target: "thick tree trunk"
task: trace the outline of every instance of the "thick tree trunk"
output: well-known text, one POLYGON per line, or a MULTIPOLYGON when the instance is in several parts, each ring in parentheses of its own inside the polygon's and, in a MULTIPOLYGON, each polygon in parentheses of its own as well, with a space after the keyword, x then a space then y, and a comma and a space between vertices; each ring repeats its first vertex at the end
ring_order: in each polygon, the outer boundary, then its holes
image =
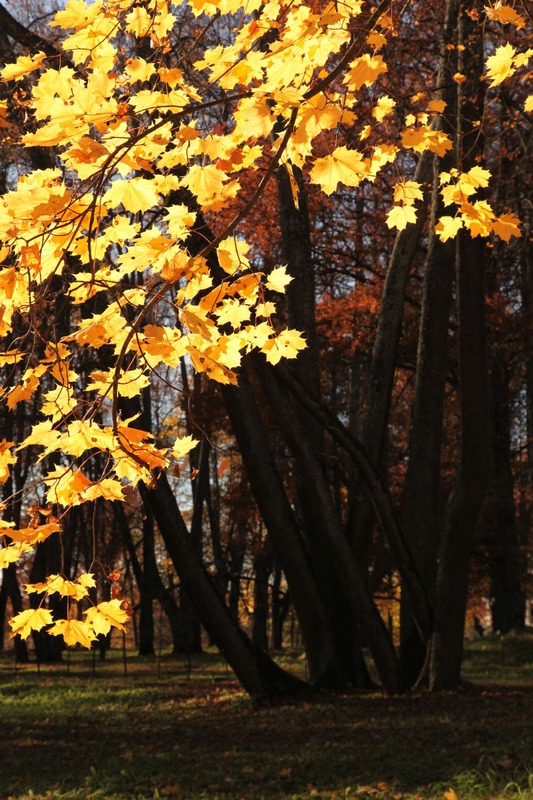
MULTIPOLYGON (((435 603, 435 616, 430 658, 430 686, 434 689, 457 688, 460 682, 471 548, 477 519, 483 501, 490 472, 491 449, 490 438, 491 431, 486 320, 485 315, 486 291, 485 285, 486 245, 479 237, 473 238, 466 230, 460 230, 456 242, 458 342, 459 358, 459 386, 461 417, 461 442, 460 465, 445 511, 442 540, 439 548, 435 603)), ((457 66, 459 72, 468 76, 467 82, 458 86, 457 119, 457 157, 463 171, 475 165, 477 156, 482 154, 482 139, 475 121, 482 117, 484 99, 481 78, 484 66, 483 49, 479 26, 475 23, 465 7, 460 7, 457 19, 457 66)), ((478 11, 482 13, 482 4, 477 1, 478 11)))
POLYGON ((386 691, 397 691, 399 687, 398 665, 394 648, 387 629, 366 587, 364 579, 355 561, 340 521, 336 513, 324 474, 311 449, 301 428, 299 417, 295 413, 274 370, 262 364, 258 358, 254 360, 264 389, 285 439, 296 461, 312 510, 315 523, 313 535, 320 538, 324 551, 328 553, 329 566, 336 579, 349 619, 345 634, 349 640, 359 630, 371 652, 380 678, 386 691))
MULTIPOLYGON (((430 241, 425 273, 418 345, 415 393, 409 442, 409 458, 405 492, 405 533, 409 548, 431 604, 434 585, 439 526, 442 518, 441 499, 441 446, 446 377, 448 369, 447 358, 449 324, 454 276, 455 245, 453 241, 444 243, 437 239, 434 230, 438 217, 444 212, 439 193, 438 174, 440 163, 435 156, 434 162, 432 209, 430 225, 430 241)), ((413 685, 422 670, 426 658, 427 642, 421 638, 413 616, 413 611, 404 588, 401 601, 400 642, 400 659, 402 678, 405 685, 413 685)))
POLYGON ((267 698, 294 693, 304 688, 305 684, 279 667, 264 653, 255 647, 233 619, 199 558, 165 474, 159 477, 155 488, 141 487, 142 501, 151 507, 170 557, 183 584, 190 595, 197 613, 212 640, 224 655, 244 687, 250 694, 267 698))
POLYGON ((311 682, 342 683, 342 670, 337 657, 331 629, 331 623, 321 597, 321 590, 312 566, 305 551, 295 516, 286 496, 280 475, 275 462, 247 375, 243 368, 239 377, 239 387, 223 387, 223 394, 237 441, 250 481, 253 494, 287 579, 301 629, 309 664, 311 682))
POLYGON ((434 632, 432 637, 430 667, 430 686, 434 689, 456 689, 460 683, 461 667, 471 548, 478 514, 484 497, 489 474, 491 454, 488 379, 488 364, 485 321, 484 242, 460 233, 457 243, 458 279, 459 359, 461 422, 461 464, 447 505, 439 554, 435 607, 434 632))

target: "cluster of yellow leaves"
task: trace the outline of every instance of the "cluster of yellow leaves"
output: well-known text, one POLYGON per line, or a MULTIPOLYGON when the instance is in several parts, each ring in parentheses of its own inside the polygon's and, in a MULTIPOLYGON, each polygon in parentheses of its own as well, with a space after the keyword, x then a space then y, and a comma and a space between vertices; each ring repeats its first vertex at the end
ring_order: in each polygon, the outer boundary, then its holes
POLYGON ((10 619, 11 637, 19 635, 25 640, 32 631, 39 631, 45 627, 50 635, 62 635, 67 645, 79 644, 89 649, 99 634, 107 635, 112 627, 124 631, 129 615, 126 605, 117 598, 91 605, 84 611, 85 621, 79 619, 78 608, 72 606, 72 600, 77 603, 89 597, 89 592, 96 584, 92 573, 86 573, 79 576, 76 581, 70 581, 58 574, 49 575, 44 582, 33 584, 26 584, 26 593, 31 594, 43 594, 40 607, 28 609, 17 614, 10 619), (52 612, 42 605, 46 598, 55 593, 67 598, 69 615, 67 619, 54 619, 52 612))
POLYGON ((455 169, 440 174, 441 195, 445 206, 455 205, 457 209, 455 216, 447 215, 440 216, 435 229, 441 241, 445 241, 456 236, 461 227, 467 229, 473 237, 480 236, 486 237, 493 233, 508 242, 511 237, 520 237, 519 219, 514 215, 510 213, 497 216, 488 202, 484 200, 477 200, 472 203, 472 197, 478 189, 488 187, 490 172, 477 165, 464 174, 455 169))
MULTIPOLYGON (((354 124, 361 90, 374 84, 388 70, 380 51, 392 22, 386 14, 361 38, 362 46, 326 88, 329 66, 349 52, 354 30, 359 30, 363 1, 317 5, 304 0, 246 0, 189 0, 179 6, 167 0, 92 0, 69 0, 51 24, 62 29, 65 63, 51 63, 44 53, 19 58, 0 72, 3 82, 17 82, 31 74, 31 92, 22 102, 29 127, 19 139, 24 146, 54 148, 61 166, 20 175, 17 185, 0 198, 0 336, 7 338, 0 366, 10 365, 18 379, 0 394, 10 409, 39 393, 41 419, 17 449, 8 441, 0 443, 0 482, 5 482, 20 449, 36 446, 40 460, 57 453, 56 466, 43 476, 47 502, 64 508, 100 498, 123 500, 125 486, 150 481, 174 459, 184 457, 197 443, 192 437, 178 438, 172 446, 160 447, 151 435, 119 415, 121 398, 133 398, 149 385, 153 371, 162 366, 174 371, 182 358, 218 382, 237 384, 237 370, 245 353, 258 349, 271 364, 296 356, 306 343, 301 332, 273 328, 274 299, 291 280, 282 265, 266 275, 249 263, 249 246, 238 233, 239 215, 252 206, 245 176, 270 164, 264 180, 283 162, 292 177, 294 202, 299 203, 293 168, 301 168, 325 193, 371 181, 404 150, 446 155, 453 143, 429 118, 444 111, 442 100, 432 100, 424 113, 408 116, 398 142, 385 137, 396 101, 380 92, 371 113, 374 141, 358 150, 341 145, 323 150, 341 126, 354 124), (49 342, 48 306, 54 281, 59 282, 74 311, 69 334, 49 342), (205 241, 203 213, 215 218, 229 204, 242 211, 214 242, 205 241), (106 364, 86 375, 76 372, 76 358, 82 349, 106 348, 106 364), (175 55, 174 33, 190 24, 195 21, 185 57, 195 76, 193 81, 175 55), (203 35, 224 16, 224 37, 213 47, 203 35), (97 480, 87 466, 93 454, 103 454, 105 467, 97 480), (37 350, 30 338, 11 336, 15 326, 36 332, 37 350), (210 260, 216 257, 224 277, 215 276, 210 260), (219 125, 221 108, 231 123, 219 125)), ((473 235, 518 235, 517 221, 511 215, 496 217, 483 201, 471 202, 472 191, 484 185, 472 171, 443 180, 446 203, 457 205, 458 215, 439 221, 441 235, 465 225, 473 235)), ((16 531, 6 522, 0 566, 10 564, 60 527, 55 520, 16 531)), ((105 629, 111 609, 102 604, 87 612, 87 621, 58 620, 50 632, 86 643, 105 629)), ((416 182, 398 181, 387 225, 401 229, 414 220, 422 189, 416 182)), ((494 86, 525 63, 526 56, 507 45, 487 60, 488 74, 494 86)), ((87 586, 52 576, 38 591, 61 591, 80 601, 87 586)), ((18 615, 14 633, 53 623, 45 608, 18 615)), ((487 12, 492 19, 519 24, 506 7, 497 4, 487 12)), ((360 132, 361 143, 370 136, 369 124, 360 132)), ((2 106, 0 126, 10 125, 2 106)))

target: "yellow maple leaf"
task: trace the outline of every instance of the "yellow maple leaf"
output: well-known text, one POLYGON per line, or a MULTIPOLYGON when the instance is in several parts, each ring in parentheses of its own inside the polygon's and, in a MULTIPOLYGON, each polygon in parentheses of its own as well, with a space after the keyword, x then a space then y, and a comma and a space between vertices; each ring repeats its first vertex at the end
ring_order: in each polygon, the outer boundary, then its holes
POLYGON ((404 147, 413 149, 417 152, 423 152, 426 148, 440 156, 445 155, 447 151, 452 149, 453 145, 446 133, 431 128, 424 124, 417 127, 408 127, 402 132, 401 139, 404 147))
POLYGON ((24 640, 28 637, 32 630, 38 631, 47 625, 52 624, 54 620, 51 612, 47 609, 41 608, 29 609, 21 612, 12 617, 9 623, 12 629, 10 634, 10 638, 20 635, 24 640))
POLYGON ((117 599, 112 599, 114 600, 101 602, 96 606, 90 608, 85 612, 86 620, 96 635, 107 635, 113 626, 120 630, 125 631, 124 623, 128 621, 129 617, 128 612, 121 608, 121 601, 117 599))
POLYGON ((446 102, 442 100, 431 100, 428 105, 428 111, 439 113, 442 113, 446 107, 446 102))
POLYGON ((345 80, 348 87, 351 91, 356 91, 364 85, 370 86, 379 76, 387 71, 387 66, 380 55, 373 55, 365 54, 353 60, 351 69, 347 73, 345 80))
MULTIPOLYGON (((10 564, 18 561, 23 554, 31 551, 31 546, 23 542, 16 542, 0 549, 0 569, 6 569, 10 564)), ((10 536, 12 532, 8 532, 10 536)))
POLYGON ((227 274, 232 274, 240 270, 245 270, 250 268, 250 264, 248 258, 250 248, 248 243, 244 240, 233 237, 229 237, 220 242, 217 251, 220 266, 227 274))
POLYGON ((0 74, 2 82, 14 80, 19 80, 28 74, 38 69, 43 61, 47 58, 46 54, 41 51, 33 56, 21 56, 13 63, 6 66, 1 70, 0 74))
POLYGON ((465 227, 467 227, 473 237, 480 236, 487 236, 492 232, 493 228, 494 213, 490 205, 485 201, 476 201, 474 204, 466 202, 461 205, 461 214, 465 227))
POLYGON ((423 199, 423 194, 421 190, 421 184, 414 181, 405 181, 399 182, 394 186, 394 203, 402 203, 405 205, 412 205, 418 199, 423 199))
POLYGON ((532 112, 533 110, 533 95, 529 95, 526 99, 524 105, 524 110, 527 112, 532 112))
POLYGON ((461 85, 465 83, 467 79, 465 75, 463 73, 457 72, 453 75, 453 79, 457 84, 461 85))
POLYGON ((261 350, 265 355, 268 362, 272 364, 276 364, 283 358, 295 358, 300 350, 305 349, 307 345, 305 340, 300 332, 295 330, 284 330, 277 336, 268 340, 262 347, 261 350))
POLYGON ((177 459, 186 455, 199 444, 199 440, 190 435, 183 437, 177 437, 171 452, 172 456, 177 459))
POLYGON ((294 278, 287 274, 285 265, 280 267, 273 269, 268 275, 265 287, 280 293, 285 293, 285 288, 294 278))
POLYGON ((375 121, 380 122, 387 116, 391 113, 396 105, 396 101, 392 98, 386 96, 378 99, 377 104, 372 111, 372 116, 377 120, 375 121))
POLYGON ((121 372, 117 379, 115 374, 115 370, 111 369, 104 372, 95 371, 90 374, 91 382, 87 384, 86 391, 95 391, 101 395, 109 395, 114 384, 116 384, 118 395, 124 397, 134 397, 139 394, 142 390, 150 385, 150 379, 141 368, 130 370, 125 370, 121 372))
POLYGON ((509 43, 498 47, 494 55, 489 57, 486 62, 487 68, 487 76, 490 81, 489 85, 493 87, 502 83, 508 77, 513 74, 516 70, 514 63, 514 57, 516 53, 516 49, 509 43))
POLYGON ((50 522, 34 527, 22 528, 8 532, 10 537, 15 542, 19 542, 28 545, 33 545, 44 541, 54 533, 61 531, 61 525, 57 522, 50 522))
POLYGON ((17 459, 12 454, 10 449, 14 444, 14 442, 9 442, 3 439, 0 443, 0 483, 2 484, 6 482, 10 475, 10 465, 16 463, 17 459))
POLYGON ((102 201, 103 205, 108 208, 114 208, 122 204, 125 210, 135 213, 141 211, 146 211, 158 204, 158 198, 159 194, 158 189, 152 180, 139 177, 122 180, 118 179, 113 182, 111 186, 103 196, 102 201))
POLYGON ((358 151, 350 150, 345 146, 337 147, 330 155, 316 159, 309 176, 312 182, 319 185, 326 194, 330 195, 336 189, 339 182, 347 186, 358 186, 366 174, 367 170, 362 156, 358 151))
POLYGON ((187 349, 194 367, 197 372, 205 372, 211 378, 222 384, 230 384, 237 385, 238 381, 234 372, 213 358, 207 352, 199 350, 192 346, 188 346, 187 349))
POLYGON ((493 220, 493 229, 494 233, 506 242, 512 237, 521 237, 521 233, 519 225, 519 218, 515 215, 510 213, 508 214, 504 214, 498 217, 493 220))
POLYGON ((69 0, 65 5, 65 9, 57 12, 54 17, 53 21, 48 24, 54 27, 61 27, 64 29, 72 29, 79 30, 85 28, 93 22, 99 10, 98 4, 88 6, 84 0, 69 0))
POLYGON ((62 635, 66 644, 69 646, 80 644, 84 647, 90 649, 93 641, 97 638, 93 628, 86 622, 73 619, 62 619, 56 621, 52 628, 46 632, 55 636, 62 635))
POLYGON ((441 241, 444 242, 451 238, 455 237, 458 231, 463 225, 461 217, 442 216, 437 223, 435 227, 435 231, 438 235, 441 241))
MULTIPOLYGON (((121 502, 125 500, 124 489, 120 481, 110 478, 103 478, 87 487, 83 490, 82 495, 83 499, 87 501, 93 501, 100 497, 112 501, 119 501, 121 502)), ((136 465, 137 473, 140 473, 139 465, 136 465)), ((143 476, 138 474, 139 480, 143 480, 143 476)))
POLYGON ((416 210, 410 205, 405 205, 401 206, 395 206, 388 212, 387 216, 386 223, 389 228, 395 227, 399 230, 403 230, 409 223, 414 223, 416 220, 416 210))
POLYGON ((72 597, 78 600, 82 599, 88 595, 88 587, 95 585, 92 575, 86 574, 84 581, 72 581, 65 579, 59 574, 48 575, 45 581, 33 584, 26 584, 26 591, 29 593, 43 593, 52 594, 57 593, 63 597, 72 597))
POLYGON ((514 10, 511 6, 504 5, 499 1, 494 4, 494 7, 485 6, 485 11, 489 19, 505 24, 509 23, 514 25, 519 29, 524 28, 526 24, 525 19, 514 10))

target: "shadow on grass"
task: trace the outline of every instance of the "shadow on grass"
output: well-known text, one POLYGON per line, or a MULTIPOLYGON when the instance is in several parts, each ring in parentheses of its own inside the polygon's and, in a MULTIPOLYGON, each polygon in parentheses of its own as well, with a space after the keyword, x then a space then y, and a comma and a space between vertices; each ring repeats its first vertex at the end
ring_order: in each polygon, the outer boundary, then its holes
MULTIPOLYGON (((421 692, 399 697, 354 692, 341 695, 322 695, 304 702, 269 708, 254 708, 217 660, 207 655, 186 680, 182 663, 166 662, 159 679, 154 678, 154 665, 136 663, 127 679, 120 675, 120 663, 106 665, 98 678, 90 680, 80 667, 67 676, 26 671, 14 676, 4 672, 0 688, 3 742, 0 761, 0 798, 36 797, 104 800, 115 798, 258 798, 398 798, 414 796, 455 799, 451 787, 459 799, 498 797, 533 798, 533 779, 526 765, 533 763, 533 681, 434 695, 421 692)), ((479 646, 484 669, 491 657, 479 646)))

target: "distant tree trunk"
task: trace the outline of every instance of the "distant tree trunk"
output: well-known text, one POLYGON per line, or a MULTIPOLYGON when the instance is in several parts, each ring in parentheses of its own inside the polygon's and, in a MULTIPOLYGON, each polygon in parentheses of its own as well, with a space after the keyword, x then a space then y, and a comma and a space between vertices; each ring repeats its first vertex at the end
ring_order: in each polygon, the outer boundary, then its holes
POLYGON ((154 637, 153 593, 151 587, 156 581, 155 575, 157 571, 157 566, 155 556, 155 543, 153 514, 150 509, 143 509, 143 538, 142 542, 143 558, 143 572, 139 587, 140 597, 139 632, 139 655, 151 655, 155 654, 154 637))
MULTIPOLYGON (((10 564, 8 568, 3 570, 2 582, 2 593, 5 586, 5 596, 11 600, 13 614, 17 614, 23 610, 22 598, 17 578, 16 568, 16 564, 10 564)), ((14 644, 15 656, 17 663, 28 663, 29 657, 26 642, 18 635, 14 637, 14 644)))
POLYGON ((144 574, 131 535, 123 504, 116 501, 112 503, 114 517, 119 529, 124 546, 128 554, 132 570, 138 587, 146 583, 145 591, 149 591, 153 599, 157 599, 160 603, 167 618, 172 634, 174 648, 176 647, 179 625, 179 609, 172 592, 165 587, 161 579, 158 568, 153 574, 144 574))
POLYGON ((180 583, 179 594, 178 617, 178 623, 174 645, 173 654, 179 654, 198 653, 202 652, 201 633, 201 626, 192 599, 184 586, 180 583))
POLYGON ((281 650, 283 647, 283 630, 284 624, 290 605, 289 595, 281 592, 282 571, 276 554, 274 554, 273 573, 273 578, 271 594, 271 646, 273 650, 281 650))
POLYGON ((263 650, 268 651, 268 630, 269 608, 269 587, 268 583, 272 568, 272 553, 270 544, 267 539, 254 557, 254 602, 253 617, 252 640, 254 644, 263 650))
MULTIPOLYGON (((405 535, 417 569, 431 602, 436 571, 436 557, 441 516, 441 441, 447 367, 447 349, 450 311, 452 299, 454 253, 454 242, 441 243, 431 232, 424 283, 417 360, 415 395, 409 444, 409 458, 405 492, 405 535)), ((400 660, 403 684, 407 686, 413 685, 422 670, 426 657, 427 643, 422 640, 414 621, 410 604, 404 590, 401 601, 400 638, 400 660)), ((435 158, 434 169, 432 212, 430 227, 432 231, 443 206, 439 200, 438 163, 435 158)))
MULTIPOLYGON (((455 250, 455 241, 441 242, 435 232, 436 222, 445 212, 440 190, 439 172, 456 166, 457 153, 453 150, 443 159, 433 156, 433 166, 428 250, 424 277, 417 357, 415 392, 409 441, 409 458, 405 490, 405 532, 407 543, 431 605, 433 605, 437 562, 437 550, 442 519, 441 480, 441 449, 446 379, 448 371, 448 346, 450 315, 453 297, 455 250)), ((448 78, 455 70, 456 23, 460 0, 446 0, 440 39, 439 69, 436 82, 446 106, 447 115, 458 116, 456 84, 448 78)), ((400 665, 404 686, 412 686, 419 676, 426 660, 428 642, 422 640, 414 620, 412 607, 403 586, 400 610, 400 665)), ((453 138, 454 131, 448 117, 440 117, 437 125, 453 138)))
POLYGON ((492 625, 493 631, 501 633, 523 629, 525 624, 525 597, 522 585, 522 579, 525 572, 524 558, 521 552, 515 511, 511 453, 511 440, 509 394, 509 380, 504 357, 495 343, 491 349, 492 469, 492 495, 489 508, 491 531, 488 544, 492 625))

